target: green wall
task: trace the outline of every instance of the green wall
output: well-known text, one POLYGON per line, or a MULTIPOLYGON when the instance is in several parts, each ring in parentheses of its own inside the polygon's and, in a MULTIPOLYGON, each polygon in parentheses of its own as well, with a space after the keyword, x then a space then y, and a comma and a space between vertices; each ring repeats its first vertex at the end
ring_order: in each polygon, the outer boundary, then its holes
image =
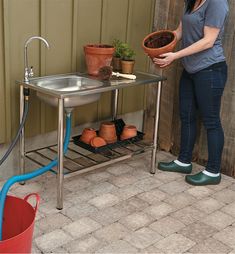
MULTIPOLYGON (((19 89, 14 80, 23 78, 23 50, 25 41, 31 36, 39 35, 47 39, 52 47, 48 50, 36 40, 28 47, 29 63, 34 66, 35 76, 39 76, 78 71, 85 71, 83 47, 86 43, 110 43, 116 38, 129 42, 136 52, 136 64, 135 69, 146 71, 148 67, 148 61, 141 48, 141 42, 145 35, 152 31, 155 0, 57 0, 0 0, 0 124, 0 144, 9 141, 16 131, 19 121, 19 89)), ((26 126, 26 135, 30 136, 54 130, 57 126, 57 113, 56 109, 44 104, 37 99, 33 92, 30 98, 30 111, 26 126)), ((111 93, 103 93, 100 102, 76 108, 72 123, 76 125, 87 122, 92 122, 111 116, 111 93)), ((139 110, 144 107, 145 87, 138 88, 127 88, 120 93, 119 104, 119 113, 125 113, 139 110)))

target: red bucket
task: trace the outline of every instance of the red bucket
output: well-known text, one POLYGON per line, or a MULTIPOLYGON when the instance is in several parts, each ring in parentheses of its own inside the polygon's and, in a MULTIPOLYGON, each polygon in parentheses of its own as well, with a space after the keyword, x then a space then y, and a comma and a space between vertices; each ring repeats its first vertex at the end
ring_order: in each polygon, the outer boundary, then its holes
POLYGON ((4 209, 3 224, 2 237, 2 241, 0 241, 0 253, 31 253, 32 241, 33 231, 34 227, 34 223, 39 202, 40 198, 38 194, 34 193, 28 195, 23 199, 12 196, 7 196, 4 209), (33 208, 32 205, 27 202, 30 196, 35 196, 36 200, 36 204, 33 208))

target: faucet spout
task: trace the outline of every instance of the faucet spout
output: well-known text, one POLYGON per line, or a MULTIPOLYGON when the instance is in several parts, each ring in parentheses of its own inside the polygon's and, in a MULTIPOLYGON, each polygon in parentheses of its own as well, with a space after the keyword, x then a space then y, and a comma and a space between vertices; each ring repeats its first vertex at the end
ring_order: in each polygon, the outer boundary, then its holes
POLYGON ((40 40, 45 44, 48 49, 50 48, 48 47, 50 47, 48 42, 47 41, 47 40, 42 37, 38 36, 32 36, 34 37, 30 37, 25 43, 24 48, 24 80, 25 82, 29 82, 29 77, 32 77, 33 75, 33 71, 29 69, 28 60, 28 53, 27 49, 29 44, 30 44, 30 42, 36 39, 40 40))

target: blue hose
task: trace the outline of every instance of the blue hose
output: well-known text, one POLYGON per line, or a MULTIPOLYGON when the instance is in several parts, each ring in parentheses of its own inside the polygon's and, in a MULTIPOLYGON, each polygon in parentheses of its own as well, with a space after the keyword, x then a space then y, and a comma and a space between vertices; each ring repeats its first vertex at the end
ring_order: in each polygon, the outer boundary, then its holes
MULTIPOLYGON (((38 169, 32 172, 21 175, 17 175, 10 178, 7 181, 4 185, 1 191, 0 196, 0 240, 2 240, 2 225, 4 210, 5 200, 8 192, 11 186, 17 182, 22 182, 33 178, 43 174, 44 173, 48 171, 53 167, 57 165, 58 161, 59 160, 55 159, 47 165, 38 169)), ((66 153, 67 151, 70 139, 71 127, 71 114, 67 114, 66 119, 66 132, 64 140, 63 152, 66 153)))

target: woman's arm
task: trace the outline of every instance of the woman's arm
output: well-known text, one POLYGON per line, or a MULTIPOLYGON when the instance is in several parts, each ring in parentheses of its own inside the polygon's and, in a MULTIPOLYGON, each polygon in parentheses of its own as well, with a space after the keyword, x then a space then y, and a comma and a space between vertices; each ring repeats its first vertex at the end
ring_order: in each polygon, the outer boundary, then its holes
POLYGON ((180 22, 180 23, 176 30, 172 31, 176 34, 177 40, 178 41, 180 41, 182 37, 182 22, 180 22))
POLYGON ((155 58, 154 57, 153 62, 163 68, 167 66, 173 62, 174 60, 187 56, 197 53, 210 48, 213 47, 214 44, 219 34, 220 30, 219 28, 210 27, 205 25, 204 30, 204 37, 198 41, 194 43, 188 47, 181 50, 177 52, 172 52, 160 55, 161 58, 155 58))

